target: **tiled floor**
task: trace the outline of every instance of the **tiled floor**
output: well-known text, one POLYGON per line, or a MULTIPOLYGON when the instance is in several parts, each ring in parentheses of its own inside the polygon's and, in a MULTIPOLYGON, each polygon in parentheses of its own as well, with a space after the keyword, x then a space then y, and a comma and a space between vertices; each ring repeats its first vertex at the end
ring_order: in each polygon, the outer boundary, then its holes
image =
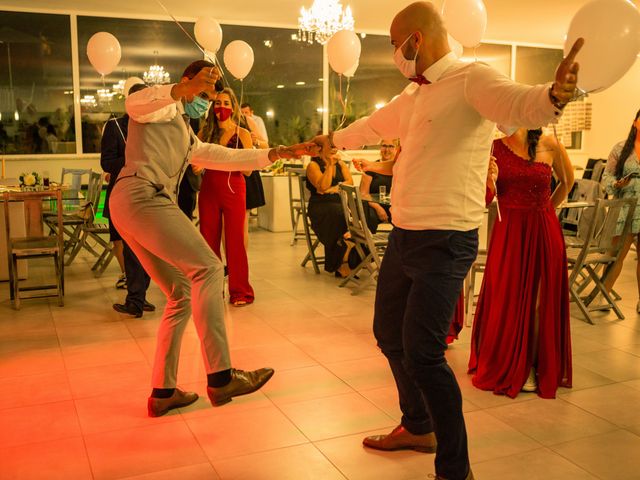
MULTIPOLYGON (((104 276, 95 280, 89 270, 90 258, 79 258, 67 271, 66 307, 58 308, 53 300, 26 300, 18 313, 10 308, 7 283, 0 284, 0 377, 3 385, 0 401, 0 477, 4 480, 59 479, 218 480, 424 480, 433 472, 433 455, 410 452, 384 453, 362 449, 361 440, 366 434, 386 432, 398 423, 399 413, 393 380, 371 334, 373 289, 352 297, 348 289, 339 289, 335 278, 299 266, 305 246, 289 247, 289 235, 254 231, 251 236, 251 272, 257 303, 242 309, 227 308, 227 322, 235 365, 247 369, 271 365, 277 373, 263 390, 214 410, 204 398, 190 407, 156 419, 146 417, 146 401, 159 312, 135 320, 115 313, 110 306, 124 295, 113 287, 118 273, 114 262, 104 276)), ((447 354, 463 390, 471 460, 477 479, 606 479, 625 480, 640 479, 640 317, 635 312, 636 295, 633 258, 629 259, 616 289, 625 297, 621 306, 628 319, 618 322, 612 314, 601 315, 595 327, 573 318, 574 389, 563 389, 556 400, 541 400, 534 394, 521 394, 514 400, 474 389, 465 371, 468 354, 469 328, 447 354)), ((196 332, 191 324, 184 337, 179 378, 183 387, 205 394, 205 380, 196 332)), ((152 285, 149 300, 161 307, 164 302, 160 291, 152 285)))

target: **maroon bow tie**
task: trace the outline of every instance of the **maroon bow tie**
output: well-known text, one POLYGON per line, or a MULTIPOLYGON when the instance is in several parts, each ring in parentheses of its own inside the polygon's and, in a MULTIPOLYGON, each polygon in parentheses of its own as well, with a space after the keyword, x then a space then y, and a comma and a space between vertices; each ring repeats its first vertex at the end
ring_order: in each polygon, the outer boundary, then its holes
POLYGON ((418 76, 409 78, 409 80, 418 84, 419 85, 428 85, 432 83, 428 80, 422 75, 416 75, 418 76))

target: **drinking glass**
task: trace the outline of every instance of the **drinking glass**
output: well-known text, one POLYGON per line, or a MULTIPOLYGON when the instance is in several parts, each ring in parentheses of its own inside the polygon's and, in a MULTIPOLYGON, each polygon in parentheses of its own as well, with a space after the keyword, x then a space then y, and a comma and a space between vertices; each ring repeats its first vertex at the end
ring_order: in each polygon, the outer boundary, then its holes
POLYGON ((380 187, 379 185, 379 196, 381 201, 384 201, 386 198, 386 187, 385 185, 381 185, 380 187))

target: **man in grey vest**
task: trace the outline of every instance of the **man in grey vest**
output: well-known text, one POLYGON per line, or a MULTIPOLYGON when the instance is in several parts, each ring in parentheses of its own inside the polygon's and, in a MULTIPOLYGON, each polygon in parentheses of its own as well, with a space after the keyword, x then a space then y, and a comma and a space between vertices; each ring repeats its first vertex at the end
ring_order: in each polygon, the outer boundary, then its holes
POLYGON ((152 380, 153 391, 148 400, 148 414, 153 417, 163 415, 171 409, 186 406, 196 401, 199 395, 176 388, 178 362, 182 335, 191 314, 200 338, 207 377, 207 393, 214 406, 224 405, 235 396, 251 393, 262 387, 274 373, 272 368, 244 371, 232 368, 224 321, 223 297, 223 266, 196 228, 176 205, 178 187, 186 169, 191 164, 210 169, 233 171, 261 169, 278 159, 317 154, 317 148, 309 144, 265 150, 237 150, 201 142, 189 127, 189 117, 198 118, 209 109, 209 101, 216 93, 215 84, 221 74, 211 62, 197 61, 187 67, 179 83, 152 87, 129 96, 126 101, 126 110, 130 117, 125 166, 121 171, 111 196, 112 218, 121 234, 153 279, 165 293, 167 301, 158 333, 152 380))

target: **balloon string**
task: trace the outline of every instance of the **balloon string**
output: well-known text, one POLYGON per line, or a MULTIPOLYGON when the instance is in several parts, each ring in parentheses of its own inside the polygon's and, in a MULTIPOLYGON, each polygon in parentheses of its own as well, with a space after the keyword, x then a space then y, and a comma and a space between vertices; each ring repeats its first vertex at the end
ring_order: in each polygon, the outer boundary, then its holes
MULTIPOLYGON (((107 103, 109 108, 110 116, 109 120, 113 119, 120 133, 125 144, 126 146, 126 138, 114 113, 112 109, 111 103, 111 99, 112 98, 108 97, 109 99, 107 103)), ((106 86, 104 74, 101 75, 102 80, 103 88, 106 92, 106 86)))
POLYGON ((347 77, 347 85, 344 97, 342 93, 342 79, 343 75, 339 73, 339 100, 342 107, 342 115, 340 123, 336 129, 337 130, 342 128, 346 120, 347 114, 348 98, 350 87, 350 77, 347 77))
POLYGON ((226 86, 230 86, 215 52, 212 59, 206 50, 201 47, 198 43, 186 30, 182 25, 166 7, 160 0, 156 0, 157 2, 165 11, 182 31, 194 44, 208 60, 218 66, 223 82, 226 86))
MULTIPOLYGON (((244 84, 243 79, 240 80, 241 84, 241 90, 240 101, 238 106, 240 109, 240 117, 245 119, 245 123, 247 123, 247 128, 248 126, 248 122, 246 121, 246 117, 242 112, 241 107, 243 103, 244 93, 244 84)), ((240 140, 239 137, 240 124, 239 120, 236 126, 236 147, 234 148, 238 149, 240 140)))

